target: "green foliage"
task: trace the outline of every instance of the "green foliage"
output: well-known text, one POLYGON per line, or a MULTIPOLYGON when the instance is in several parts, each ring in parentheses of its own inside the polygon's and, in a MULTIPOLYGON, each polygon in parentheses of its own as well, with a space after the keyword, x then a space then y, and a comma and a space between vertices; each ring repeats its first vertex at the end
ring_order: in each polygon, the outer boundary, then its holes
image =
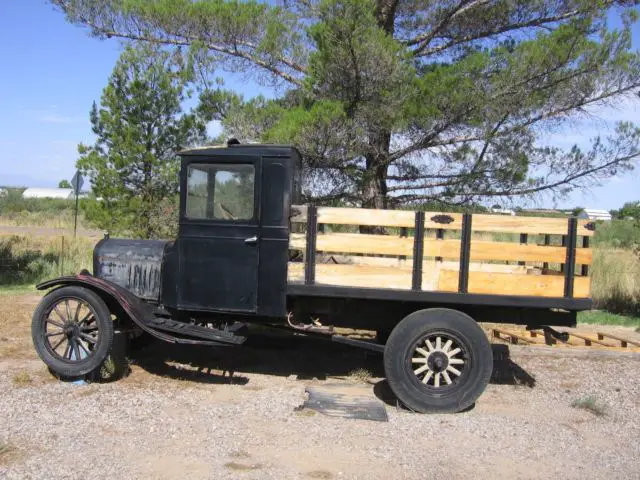
POLYGON ((166 224, 176 223, 177 217, 165 217, 169 213, 174 215, 175 209, 166 210, 177 193, 179 166, 178 151, 205 138, 205 122, 193 112, 183 113, 181 104, 187 94, 187 88, 192 78, 192 70, 181 58, 159 49, 146 46, 140 49, 128 48, 121 56, 102 95, 100 106, 94 105, 91 111, 91 122, 98 141, 92 146, 79 145, 80 158, 77 163, 79 169, 90 176, 93 196, 84 203, 83 209, 88 220, 97 226, 116 234, 126 234, 142 238, 158 237, 167 234, 166 224))
POLYGON ((58 183, 58 188, 72 188, 72 186, 68 180, 64 179, 58 183))
POLYGON ((65 12, 69 21, 89 26, 94 35, 160 44, 179 56, 188 71, 195 66, 206 90, 199 113, 208 119, 222 120, 226 135, 244 139, 295 143, 304 155, 304 194, 323 203, 340 201, 372 207, 398 207, 432 201, 454 206, 493 202, 503 197, 548 195, 562 197, 575 188, 586 188, 633 168, 640 152, 640 129, 629 123, 621 123, 609 138, 594 138, 590 149, 542 147, 547 134, 569 125, 578 113, 592 106, 618 99, 640 87, 640 54, 632 49, 631 33, 638 16, 632 1, 559 0, 472 2, 433 2, 361 0, 332 0, 275 2, 208 0, 50 0, 65 12), (241 71, 264 83, 275 85, 277 98, 245 100, 211 85, 223 70, 241 71), (619 14, 621 28, 613 29, 608 19, 619 14))
POLYGON ((613 220, 609 222, 597 222, 594 239, 595 245, 604 245, 616 248, 629 249, 637 248, 640 244, 640 223, 628 220, 613 220))
POLYGON ((10 214, 26 212, 32 213, 35 212, 45 212, 54 215, 59 213, 73 206, 73 201, 65 199, 39 198, 25 198, 22 196, 24 189, 18 188, 9 188, 5 196, 0 196, 0 215, 4 216, 10 214))
POLYGON ((593 310, 589 311, 579 312, 577 321, 581 324, 607 325, 611 325, 633 327, 640 326, 640 317, 636 316, 623 315, 597 310, 593 310))
POLYGON ((609 409, 606 403, 599 400, 594 396, 590 394, 590 396, 579 398, 573 401, 571 405, 573 408, 582 409, 589 411, 597 416, 603 416, 607 415, 609 409))
POLYGON ((640 201, 626 202, 620 210, 615 210, 611 212, 615 218, 624 220, 631 219, 638 221, 640 221, 640 201))
POLYGON ((93 242, 83 238, 74 239, 66 236, 63 243, 62 237, 41 238, 22 236, 9 236, 0 238, 0 286, 33 284, 48 279, 64 275, 76 274, 84 268, 91 269, 92 261, 93 242))

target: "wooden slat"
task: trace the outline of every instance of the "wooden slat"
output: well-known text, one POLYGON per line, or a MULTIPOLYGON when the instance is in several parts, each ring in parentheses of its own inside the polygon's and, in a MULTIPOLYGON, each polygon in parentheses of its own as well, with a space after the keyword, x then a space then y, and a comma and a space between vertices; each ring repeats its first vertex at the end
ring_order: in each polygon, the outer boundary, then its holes
MULTIPOLYGON (((318 222, 326 224, 358 225, 369 226, 408 227, 413 227, 415 222, 415 212, 413 211, 354 208, 324 207, 318 207, 318 222)), ((291 222, 306 222, 306 206, 295 206, 291 208, 298 210, 297 213, 291 217, 291 222)))
MULTIPOLYGON (((330 254, 320 255, 318 257, 318 263, 322 263, 321 258, 331 258, 332 263, 343 264, 354 264, 361 265, 380 266, 411 269, 413 261, 409 259, 402 259, 398 257, 380 257, 330 254)), ((512 265, 472 262, 470 265, 470 271, 479 271, 496 272, 520 274, 542 274, 541 270, 528 266, 512 265)), ((422 270, 423 272, 443 269, 450 270, 459 270, 459 262, 455 261, 446 261, 424 260, 422 270)))
MULTIPOLYGON (((469 293, 505 295, 519 295, 549 297, 562 297, 565 279, 561 276, 533 275, 510 273, 479 271, 471 270, 469 274, 469 293)), ((316 284, 377 288, 411 289, 411 269, 394 267, 351 264, 316 264, 316 284)), ((458 270, 435 269, 425 269, 422 285, 422 290, 429 291, 456 292, 458 287, 458 270)), ((289 262, 288 282, 299 283, 304 281, 304 264, 300 262, 289 262)), ((578 298, 589 297, 590 279, 586 277, 575 277, 574 295, 578 298)))
MULTIPOLYGON (((471 261, 486 260, 495 260, 516 261, 537 262, 560 263, 564 262, 566 258, 566 248, 558 246, 548 246, 527 244, 523 244, 508 242, 472 241, 471 246, 471 261)), ((589 248, 578 248, 576 251, 576 264, 590 265, 592 262, 592 250, 589 248)))
MULTIPOLYGON (((480 214, 473 214, 473 231, 480 231, 516 233, 547 234, 553 234, 566 235, 568 228, 568 219, 564 218, 533 217, 521 216, 507 216, 480 214)), ((593 236, 594 232, 585 228, 589 220, 579 220, 577 234, 585 236, 593 236)))
MULTIPOLYGON (((318 234, 316 250, 322 252, 355 253, 412 256, 413 252, 413 238, 405 238, 393 236, 350 233, 329 233, 327 234, 318 234)), ((300 249, 304 248, 305 240, 303 234, 291 234, 290 247, 300 249)))
MULTIPOLYGON (((318 207, 318 223, 330 224, 399 227, 414 227, 415 211, 332 207, 318 207)), ((563 235, 567 233, 567 218, 492 215, 488 214, 473 214, 473 231, 480 231, 516 233, 553 234, 563 235)), ((462 213, 457 213, 425 212, 425 228, 432 229, 461 230, 462 213), (438 223, 431 219, 439 215, 445 215, 451 217, 452 223, 438 223)), ((293 206, 292 210, 296 213, 290 218, 292 222, 306 222, 306 206, 293 206)), ((588 220, 579 220, 577 234, 583 236, 593 236, 595 232, 584 227, 591 222, 588 220)))
MULTIPOLYGON (((359 265, 316 264, 316 284, 344 286, 379 288, 410 289, 412 276, 411 269, 403 269, 388 267, 383 267, 359 265)), ((295 283, 304 281, 304 264, 299 262, 290 262, 288 265, 288 278, 290 282, 295 283)))
MULTIPOLYGON (((406 238, 387 235, 379 235, 348 233, 330 233, 317 235, 317 251, 324 252, 374 254, 412 256, 413 252, 413 237, 406 238)), ((494 260, 562 263, 566 257, 566 249, 558 246, 543 246, 506 242, 472 241, 471 246, 471 261, 494 260)), ((425 239, 424 246, 424 256, 457 259, 460 254, 460 240, 447 240, 425 239)), ((592 250, 587 248, 578 248, 576 252, 576 260, 578 264, 590 265, 592 260, 592 250)), ((303 250, 305 246, 305 234, 292 234, 290 244, 292 248, 303 250)))
MULTIPOLYGON (((318 222, 326 224, 357 225, 368 226, 401 227, 412 228, 415 223, 415 211, 354 208, 324 207, 318 207, 318 222)), ((461 228, 462 213, 425 212, 425 229, 440 229, 457 230, 461 228), (451 223, 437 223, 434 218, 440 215, 445 215, 451 218, 451 223)), ((290 218, 292 222, 306 222, 306 206, 293 206, 298 212, 290 218)))
POLYGON ((620 337, 612 334, 600 332, 596 332, 599 340, 603 340, 607 338, 610 338, 616 340, 620 342, 622 347, 627 347, 627 344, 631 344, 635 346, 640 347, 640 342, 635 341, 620 337))
MULTIPOLYGON (((469 272, 469 293, 508 295, 517 295, 551 297, 562 297, 564 289, 564 277, 547 275, 516 275, 507 273, 481 272, 469 272)), ((438 290, 445 291, 456 291, 458 284, 458 272, 444 270, 439 273, 438 290)), ((590 290, 590 277, 576 277, 574 285, 574 298, 585 298, 589 296, 590 290)))

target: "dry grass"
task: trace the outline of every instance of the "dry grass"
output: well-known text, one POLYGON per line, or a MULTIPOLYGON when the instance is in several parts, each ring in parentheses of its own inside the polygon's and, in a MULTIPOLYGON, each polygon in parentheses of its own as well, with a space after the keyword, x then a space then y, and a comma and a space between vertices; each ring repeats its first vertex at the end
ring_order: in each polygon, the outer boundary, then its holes
POLYGON ((595 396, 588 396, 586 397, 580 398, 573 401, 571 405, 574 408, 583 409, 588 411, 592 413, 597 416, 606 416, 608 409, 607 405, 603 402, 599 401, 595 396))
POLYGON ((333 474, 331 472, 324 470, 316 470, 307 473, 306 476, 310 478, 321 479, 329 479, 333 478, 333 474))
POLYGON ((253 464, 251 465, 243 464, 235 462, 229 462, 224 464, 225 467, 231 470, 238 471, 248 471, 257 470, 261 468, 262 468, 260 464, 253 464))
POLYGON ((37 358, 31 339, 31 317, 34 310, 41 297, 41 294, 8 294, 2 296, 0 300, 0 359, 10 358, 22 360, 37 358))
POLYGON ((352 381, 360 383, 367 383, 370 378, 372 377, 372 373, 368 370, 363 368, 358 368, 353 370, 349 373, 348 378, 352 381))
POLYGON ((14 375, 12 380, 14 385, 21 387, 27 386, 32 384, 33 380, 30 375, 26 370, 22 370, 14 375))
POLYGON ((27 235, 0 236, 0 285, 19 285, 32 284, 50 278, 62 275, 77 273, 84 268, 90 269, 92 264, 92 256, 95 240, 79 237, 75 239, 68 236, 46 237, 27 235))
POLYGON ((0 457, 2 457, 14 451, 15 447, 9 442, 7 441, 3 441, 5 442, 0 442, 0 457))
POLYGON ((617 313, 640 313, 640 258, 630 250, 616 249, 605 247, 599 247, 595 249, 592 270, 592 296, 595 308, 617 313))
MULTIPOLYGON (((54 228, 73 229, 74 223, 74 213, 72 209, 68 209, 57 212, 51 212, 47 211, 35 212, 24 211, 0 215, 0 225, 11 226, 37 226, 43 228, 54 228)), ((79 212, 78 219, 78 228, 85 228, 87 224, 81 211, 79 212)))

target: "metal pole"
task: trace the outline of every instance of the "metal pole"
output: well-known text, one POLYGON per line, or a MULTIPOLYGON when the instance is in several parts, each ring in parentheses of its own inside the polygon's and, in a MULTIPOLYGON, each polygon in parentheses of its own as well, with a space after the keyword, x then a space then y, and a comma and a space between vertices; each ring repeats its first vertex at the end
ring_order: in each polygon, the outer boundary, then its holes
POLYGON ((79 199, 78 190, 76 187, 75 194, 75 207, 74 226, 74 240, 76 237, 77 225, 78 209, 78 205, 79 199))
POLYGON ((63 276, 64 274, 64 236, 62 236, 61 241, 62 239, 62 244, 60 260, 60 276, 63 276))

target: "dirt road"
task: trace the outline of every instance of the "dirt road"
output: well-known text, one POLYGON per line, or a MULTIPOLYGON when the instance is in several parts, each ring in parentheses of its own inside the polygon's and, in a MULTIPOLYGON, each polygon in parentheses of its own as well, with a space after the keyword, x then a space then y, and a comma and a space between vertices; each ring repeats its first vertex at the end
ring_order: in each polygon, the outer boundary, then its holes
POLYGON ((640 478, 640 355, 627 354, 551 353, 526 347, 510 347, 511 360, 496 361, 493 381, 472 410, 456 415, 418 415, 397 408, 383 380, 380 359, 349 348, 308 339, 259 336, 245 349, 185 349, 158 343, 132 355, 132 372, 126 379, 111 383, 80 386, 53 380, 33 352, 29 337, 29 318, 38 296, 1 296, 0 301, 0 453, 0 478, 241 478, 406 479, 445 478, 640 478), (303 402, 305 385, 349 381, 349 373, 361 367, 371 372, 370 393, 387 402, 389 423, 334 418, 295 408, 303 402), (570 406, 574 401, 593 396, 606 407, 603 416, 570 406))

